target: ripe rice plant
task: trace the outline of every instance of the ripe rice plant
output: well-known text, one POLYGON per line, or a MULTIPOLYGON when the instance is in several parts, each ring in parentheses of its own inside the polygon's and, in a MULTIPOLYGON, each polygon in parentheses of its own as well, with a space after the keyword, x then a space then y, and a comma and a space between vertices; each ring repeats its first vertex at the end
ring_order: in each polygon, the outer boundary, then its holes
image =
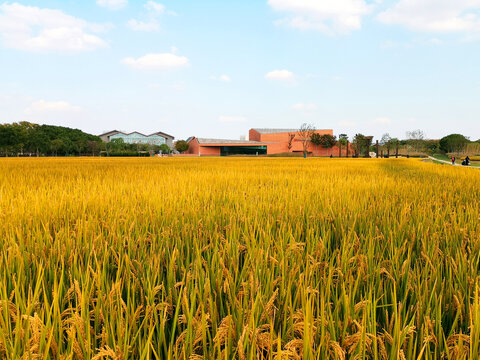
POLYGON ((110 159, 82 158, 78 159, 5 159, 0 161, 0 357, 6 359, 408 359, 479 359, 480 347, 480 172, 404 159, 350 159, 212 158, 110 159))

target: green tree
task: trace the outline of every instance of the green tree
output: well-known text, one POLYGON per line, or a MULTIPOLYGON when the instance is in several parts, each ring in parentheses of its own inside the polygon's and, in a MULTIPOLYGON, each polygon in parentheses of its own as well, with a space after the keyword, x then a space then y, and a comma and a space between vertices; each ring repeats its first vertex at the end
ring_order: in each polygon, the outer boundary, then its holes
POLYGON ((183 153, 189 149, 189 144, 184 140, 179 140, 175 142, 175 148, 178 152, 183 153))
POLYGON ((450 135, 443 137, 440 141, 440 148, 443 152, 447 153, 452 152, 459 152, 463 151, 466 147, 470 140, 464 136, 460 134, 450 134, 450 135))
POLYGON ((364 156, 368 157, 373 137, 364 135, 359 133, 355 135, 354 140, 353 138, 352 146, 355 151, 355 156, 364 156))
POLYGON ((336 136, 335 136, 328 134, 323 134, 313 133, 311 136, 311 141, 314 145, 323 147, 329 149, 333 148, 336 144, 337 143, 336 136))
POLYGON ((162 144, 159 146, 159 150, 160 150, 162 154, 170 154, 171 152, 171 151, 170 147, 166 144, 162 144))
POLYGON ((109 146, 112 151, 119 151, 126 150, 126 145, 123 139, 121 138, 115 138, 117 139, 112 139, 109 143, 110 146, 109 146))
POLYGON ((97 153, 98 155, 98 151, 100 148, 100 143, 97 141, 89 140, 88 139, 86 143, 87 151, 93 155, 94 157, 97 153))
POLYGON ((59 141, 53 144, 56 153, 61 152, 69 153, 74 152, 81 153, 86 151, 86 145, 87 141, 101 141, 99 137, 85 133, 80 130, 57 126, 45 125, 40 125, 27 122, 21 122, 10 124, 0 124, 0 151, 6 155, 13 153, 22 153, 22 152, 41 154, 51 154, 52 150, 52 142, 55 140, 61 140, 63 146, 59 147, 59 141))
POLYGON ((341 145, 343 146, 347 145, 348 141, 348 135, 346 134, 340 134, 339 136, 339 140, 338 140, 341 145))
POLYGON ((65 147, 65 143, 60 139, 55 139, 50 142, 50 147, 53 153, 57 156, 59 151, 63 150, 65 147))

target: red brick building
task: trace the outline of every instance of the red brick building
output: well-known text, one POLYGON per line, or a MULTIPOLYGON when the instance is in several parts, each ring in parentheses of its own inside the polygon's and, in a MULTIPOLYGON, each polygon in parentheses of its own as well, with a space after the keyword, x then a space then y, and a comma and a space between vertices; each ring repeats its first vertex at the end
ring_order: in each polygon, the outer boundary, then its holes
POLYGON ((267 154, 267 148, 268 144, 263 142, 258 141, 236 140, 214 139, 210 139, 191 137, 193 138, 188 139, 189 148, 186 153, 201 156, 216 156, 239 155, 263 155, 267 154))
MULTIPOLYGON (((270 129, 254 128, 249 130, 249 140, 238 140, 210 139, 199 138, 193 137, 187 140, 190 146, 186 153, 201 156, 249 155, 259 155, 289 153, 303 153, 303 140, 298 129, 270 129)), ((340 156, 338 145, 328 149, 321 146, 317 146, 308 141, 308 152, 315 156, 340 156)), ((315 132, 322 135, 333 135, 333 130, 316 130, 315 132)), ((347 156, 347 150, 344 146, 341 156, 347 156)))

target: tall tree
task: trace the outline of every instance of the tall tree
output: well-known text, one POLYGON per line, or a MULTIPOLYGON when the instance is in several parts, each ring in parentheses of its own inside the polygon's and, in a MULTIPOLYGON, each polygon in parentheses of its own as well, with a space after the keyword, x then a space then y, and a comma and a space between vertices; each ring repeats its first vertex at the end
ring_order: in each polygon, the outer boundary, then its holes
POLYGON ((414 150, 418 152, 422 149, 424 141, 426 137, 426 136, 423 130, 417 129, 418 130, 408 131, 406 133, 407 139, 409 143, 413 146, 414 150))
POLYGON ((321 146, 325 148, 330 149, 334 147, 336 145, 337 141, 335 136, 327 134, 323 134, 313 133, 311 136, 311 143, 317 146, 321 146))
POLYGON ((177 151, 181 153, 183 153, 189 149, 189 144, 184 140, 179 140, 177 141, 176 141, 174 146, 177 151))
POLYGON ((302 145, 304 157, 306 157, 308 152, 309 145, 311 141, 312 134, 316 131, 314 126, 310 124, 305 123, 303 124, 302 124, 298 132, 299 139, 302 143, 302 145))
POLYGON ((338 142, 339 141, 341 145, 347 145, 348 139, 348 135, 346 134, 339 134, 339 138, 338 142))
POLYGON ((469 139, 464 136, 460 134, 450 134, 450 135, 443 137, 440 141, 440 149, 446 153, 453 152, 460 152, 464 151, 468 143, 470 142, 469 139))
POLYGON ((371 136, 366 136, 362 134, 358 133, 360 134, 356 134, 353 140, 352 145, 355 151, 355 156, 359 156, 362 155, 366 157, 369 157, 369 152, 373 137, 371 136))
POLYGON ((291 152, 291 150, 293 146, 293 142, 296 136, 296 133, 289 133, 288 136, 288 152, 291 152))

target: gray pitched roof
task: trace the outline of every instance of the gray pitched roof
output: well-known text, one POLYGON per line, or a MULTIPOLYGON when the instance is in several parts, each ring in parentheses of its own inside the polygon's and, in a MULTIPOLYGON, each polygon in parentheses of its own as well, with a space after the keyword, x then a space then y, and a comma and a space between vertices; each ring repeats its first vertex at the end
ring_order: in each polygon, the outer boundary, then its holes
POLYGON ((162 137, 170 138, 174 139, 175 138, 171 135, 161 132, 156 132, 148 135, 135 131, 128 133, 122 131, 114 130, 98 135, 101 136, 111 136, 115 134, 119 134, 120 133, 126 135, 130 135, 136 133, 145 137, 149 137, 155 135, 164 136, 162 137))

